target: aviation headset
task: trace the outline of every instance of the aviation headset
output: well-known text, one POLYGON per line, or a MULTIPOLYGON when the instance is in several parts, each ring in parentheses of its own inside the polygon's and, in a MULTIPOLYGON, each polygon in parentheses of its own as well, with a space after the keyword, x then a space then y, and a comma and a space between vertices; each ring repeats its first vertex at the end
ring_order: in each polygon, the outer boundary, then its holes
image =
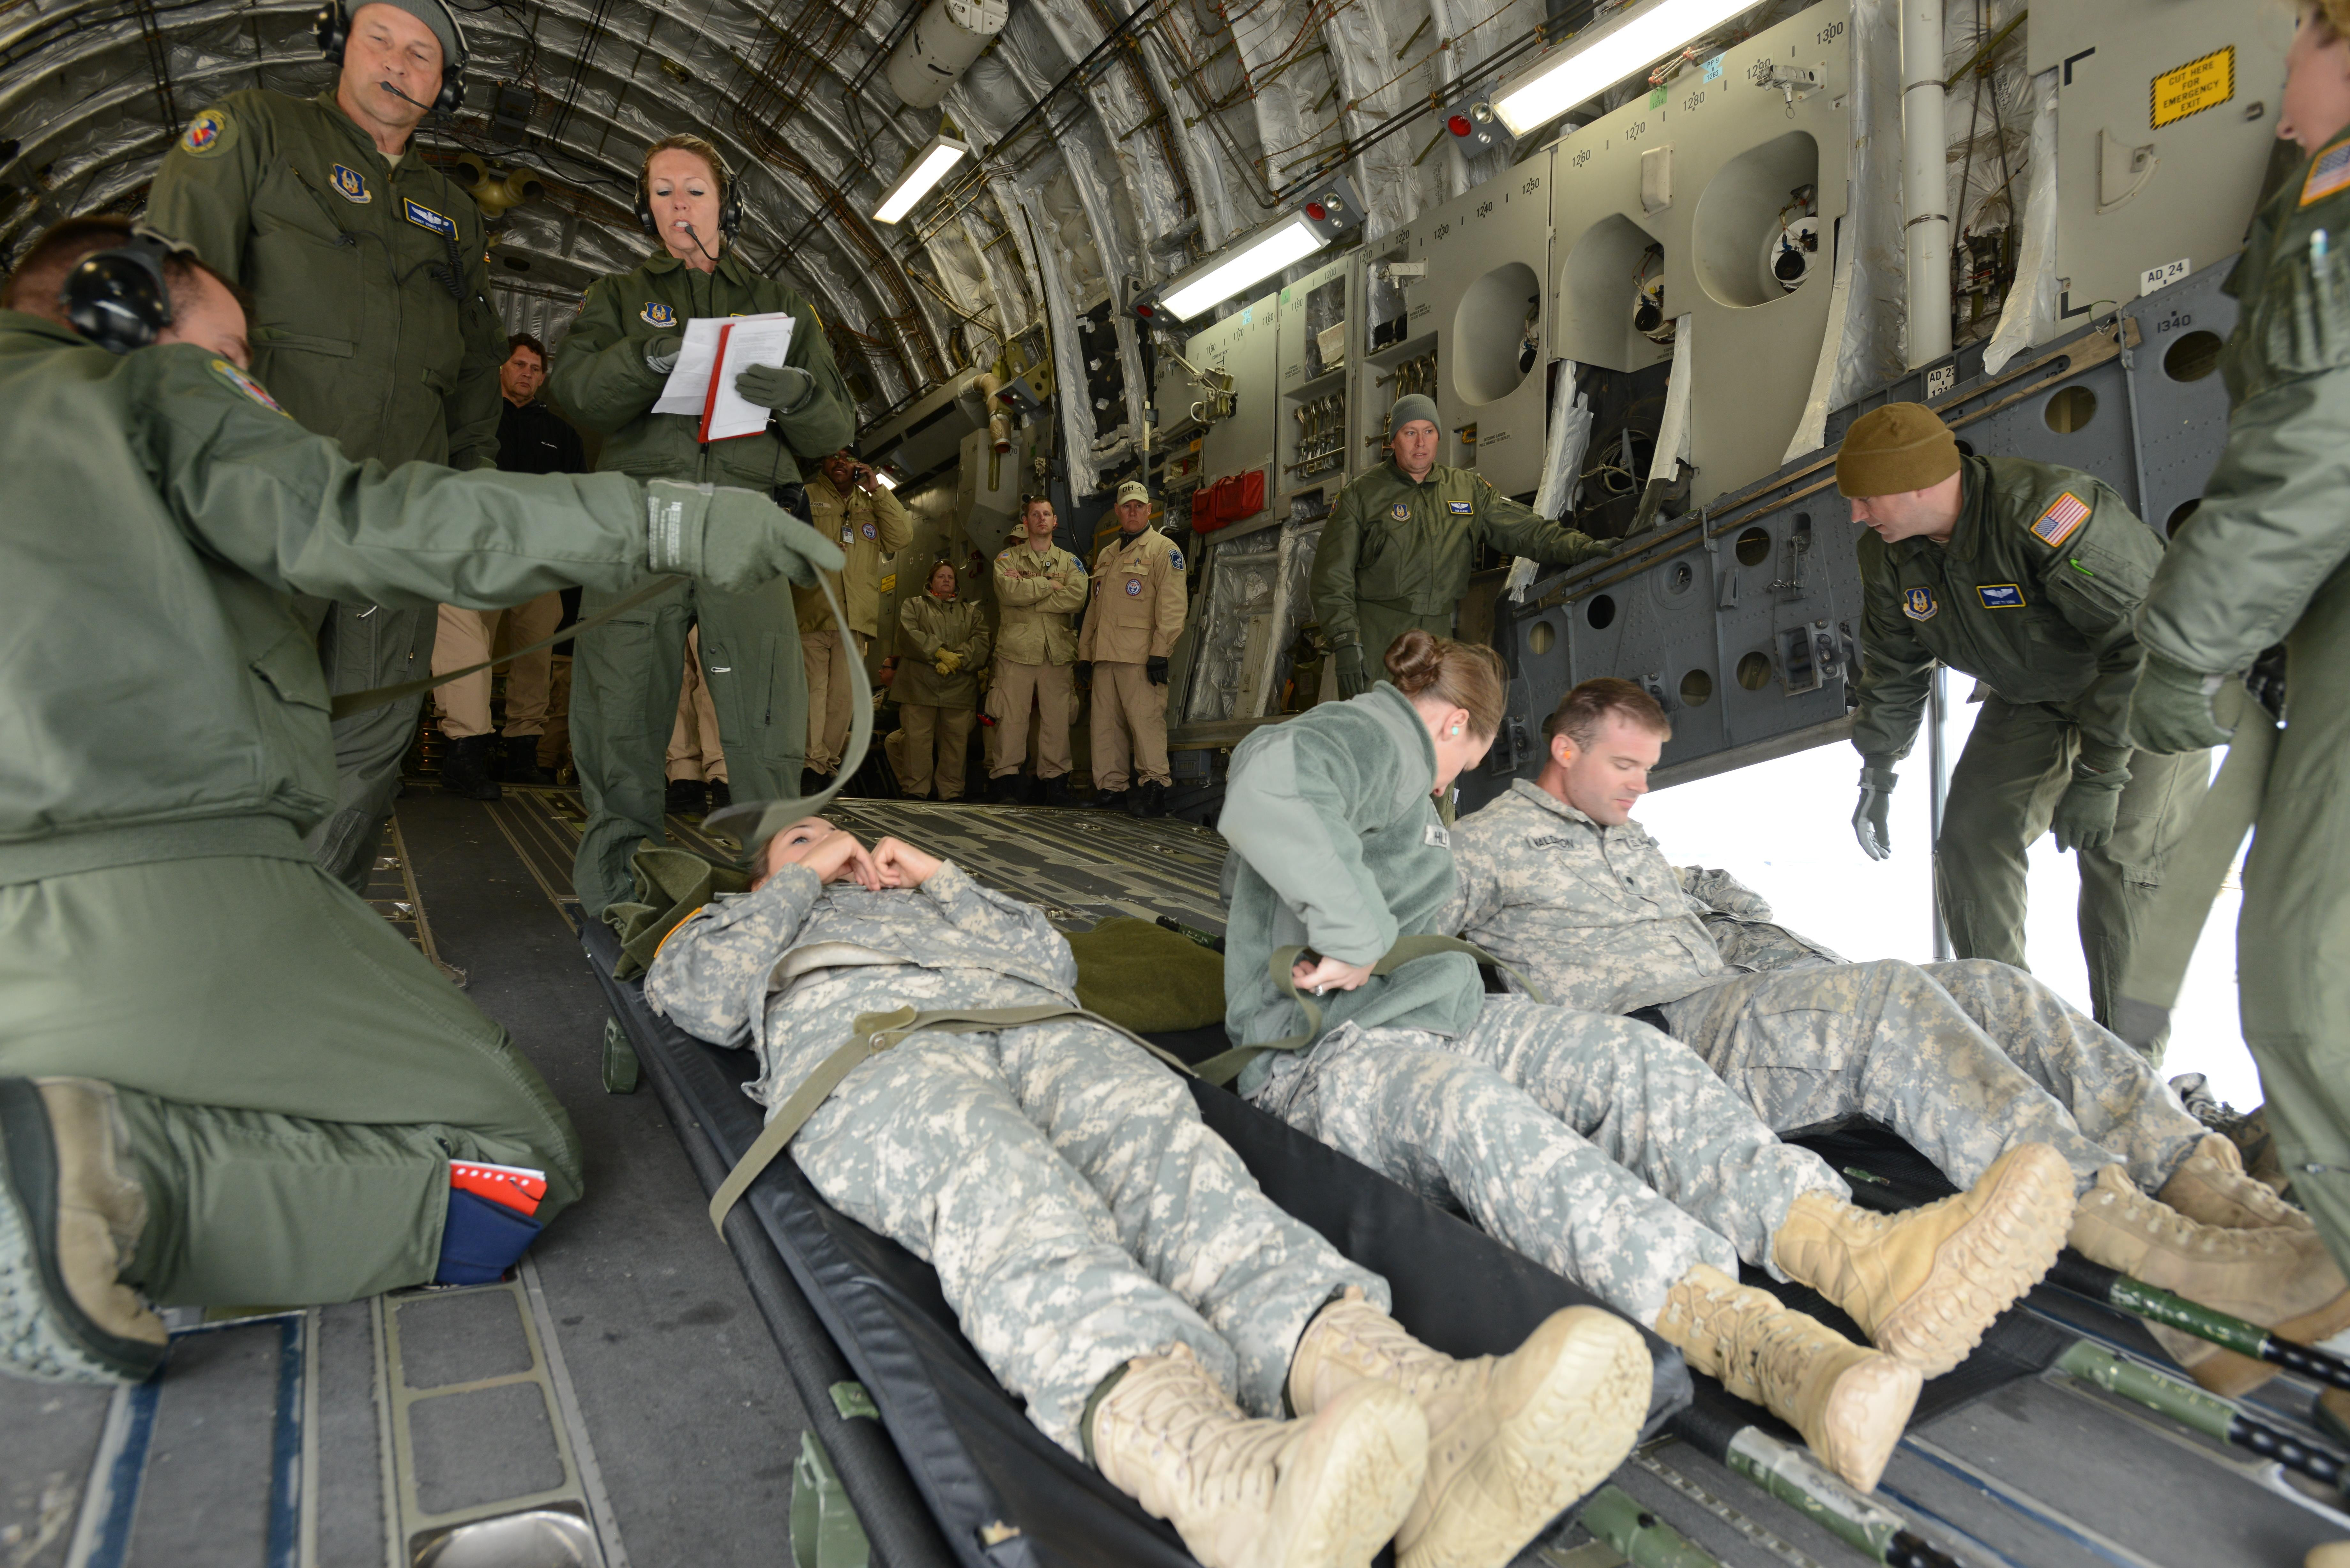
MULTIPOLYGON (((453 57, 444 57, 441 88, 430 108, 443 115, 452 115, 462 106, 463 95, 463 70, 469 57, 469 49, 452 8, 444 4, 442 7, 458 44, 453 57)), ((328 0, 315 16, 315 35, 322 55, 331 65, 341 66, 349 35, 349 12, 345 0, 328 0)))
POLYGON ((60 289, 60 301, 68 323, 78 332, 112 354, 122 355, 150 345, 173 319, 164 273, 165 262, 180 249, 154 234, 135 230, 124 244, 89 255, 70 270, 60 289))
MULTIPOLYGON (((722 237, 730 244, 735 240, 742 223, 742 207, 739 185, 732 171, 713 148, 709 155, 715 164, 714 171, 722 191, 719 217, 722 237)), ((647 172, 640 171, 635 199, 636 216, 643 232, 656 240, 660 238, 659 225, 650 207, 647 172)))

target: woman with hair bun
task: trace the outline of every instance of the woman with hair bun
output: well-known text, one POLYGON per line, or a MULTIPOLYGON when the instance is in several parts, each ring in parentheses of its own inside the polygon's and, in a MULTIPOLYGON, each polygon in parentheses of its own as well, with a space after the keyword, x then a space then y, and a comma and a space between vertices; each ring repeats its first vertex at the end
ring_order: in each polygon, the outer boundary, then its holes
MULTIPOLYGON (((1461 1207, 1495 1236, 1577 1282, 1680 1349, 1691 1365, 1787 1420, 1854 1486, 1874 1486, 1922 1384, 1963 1357, 1992 1317, 2052 1263, 2070 1215, 2071 1172, 2044 1145, 2020 1147, 1969 1192, 1892 1220, 1854 1209, 1846 1184, 1813 1153, 1780 1142, 1694 1054, 1646 1023, 1485 993, 1473 950, 1455 941, 1456 874, 1436 798, 1485 755, 1503 713, 1503 669, 1492 651, 1410 629, 1386 652, 1388 681, 1253 734, 1236 750, 1220 828, 1228 841, 1227 1019, 1242 1092, 1261 1107, 1431 1199, 1461 1207), (1860 1346, 1735 1279, 1741 1258, 1817 1289, 1874 1334, 1881 1349, 1860 1346)), ((1586 1440, 1601 1468, 1569 1467, 1527 1503, 1525 1540, 1616 1462, 1586 1440)), ((1626 1451, 1642 1412, 1623 1407, 1585 1416, 1611 1423, 1626 1451)))

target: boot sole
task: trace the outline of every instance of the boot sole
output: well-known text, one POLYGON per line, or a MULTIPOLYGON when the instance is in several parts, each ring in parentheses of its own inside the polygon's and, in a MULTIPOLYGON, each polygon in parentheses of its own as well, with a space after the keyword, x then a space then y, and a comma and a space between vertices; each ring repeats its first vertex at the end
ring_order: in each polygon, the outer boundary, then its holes
POLYGON ((1424 1477, 1427 1451, 1426 1419, 1412 1398, 1394 1385, 1365 1381, 1345 1390, 1311 1420, 1313 1428, 1283 1463, 1274 1525, 1235 1568, 1365 1568, 1399 1526, 1419 1493, 1424 1477))
POLYGON ((1904 1431, 1923 1384, 1918 1371, 1887 1355, 1877 1355, 1855 1365, 1838 1377, 1822 1415, 1822 1441, 1812 1445, 1816 1454, 1847 1483, 1863 1491, 1873 1491, 1904 1431))
POLYGON ((2055 1261, 2071 1229, 2074 1202, 2073 1172, 2058 1153, 2046 1145, 2023 1145, 2002 1158, 2008 1162, 1981 1210, 1936 1249, 1934 1263, 1924 1284, 1871 1334, 1877 1347, 1929 1378, 1950 1372, 1970 1354, 1991 1321, 2044 1276, 2055 1261))
POLYGON ((1511 1359, 1548 1357, 1549 1365, 1521 1407, 1503 1418, 1477 1459, 1463 1467, 1431 1509, 1430 1521, 1416 1541, 1398 1544, 1398 1568, 1502 1568, 1550 1523, 1621 1464, 1635 1443, 1649 1406, 1652 1369, 1645 1343, 1635 1328, 1611 1314, 1594 1308, 1572 1308, 1553 1315, 1511 1359))
POLYGON ((0 1079, 0 1368, 38 1381, 111 1385, 141 1382, 163 1361, 163 1347, 120 1338, 97 1326, 75 1303, 64 1282, 56 1256, 57 1169, 54 1140, 36 1088, 25 1079, 0 1079))

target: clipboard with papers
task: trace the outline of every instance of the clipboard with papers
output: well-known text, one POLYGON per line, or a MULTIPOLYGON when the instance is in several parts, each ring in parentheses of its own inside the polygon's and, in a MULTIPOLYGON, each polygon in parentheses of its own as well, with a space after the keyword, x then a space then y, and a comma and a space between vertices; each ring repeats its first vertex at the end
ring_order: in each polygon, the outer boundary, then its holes
POLYGON ((766 428, 770 410, 742 397, 733 385, 741 371, 754 366, 780 366, 785 364, 795 322, 789 313, 776 312, 725 317, 693 317, 687 322, 679 358, 651 411, 698 418, 698 440, 705 443, 759 433, 766 428))

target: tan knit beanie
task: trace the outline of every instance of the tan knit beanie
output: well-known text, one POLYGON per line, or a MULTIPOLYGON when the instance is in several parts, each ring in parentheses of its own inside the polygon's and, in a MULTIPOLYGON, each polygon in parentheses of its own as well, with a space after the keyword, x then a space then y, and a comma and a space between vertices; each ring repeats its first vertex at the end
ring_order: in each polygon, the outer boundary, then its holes
POLYGON ((1945 481, 1960 469, 1960 452, 1950 431, 1932 410, 1918 403, 1896 402, 1869 411, 1853 423, 1839 450, 1835 468, 1838 489, 1845 497, 1868 497, 1922 490, 1945 481))

